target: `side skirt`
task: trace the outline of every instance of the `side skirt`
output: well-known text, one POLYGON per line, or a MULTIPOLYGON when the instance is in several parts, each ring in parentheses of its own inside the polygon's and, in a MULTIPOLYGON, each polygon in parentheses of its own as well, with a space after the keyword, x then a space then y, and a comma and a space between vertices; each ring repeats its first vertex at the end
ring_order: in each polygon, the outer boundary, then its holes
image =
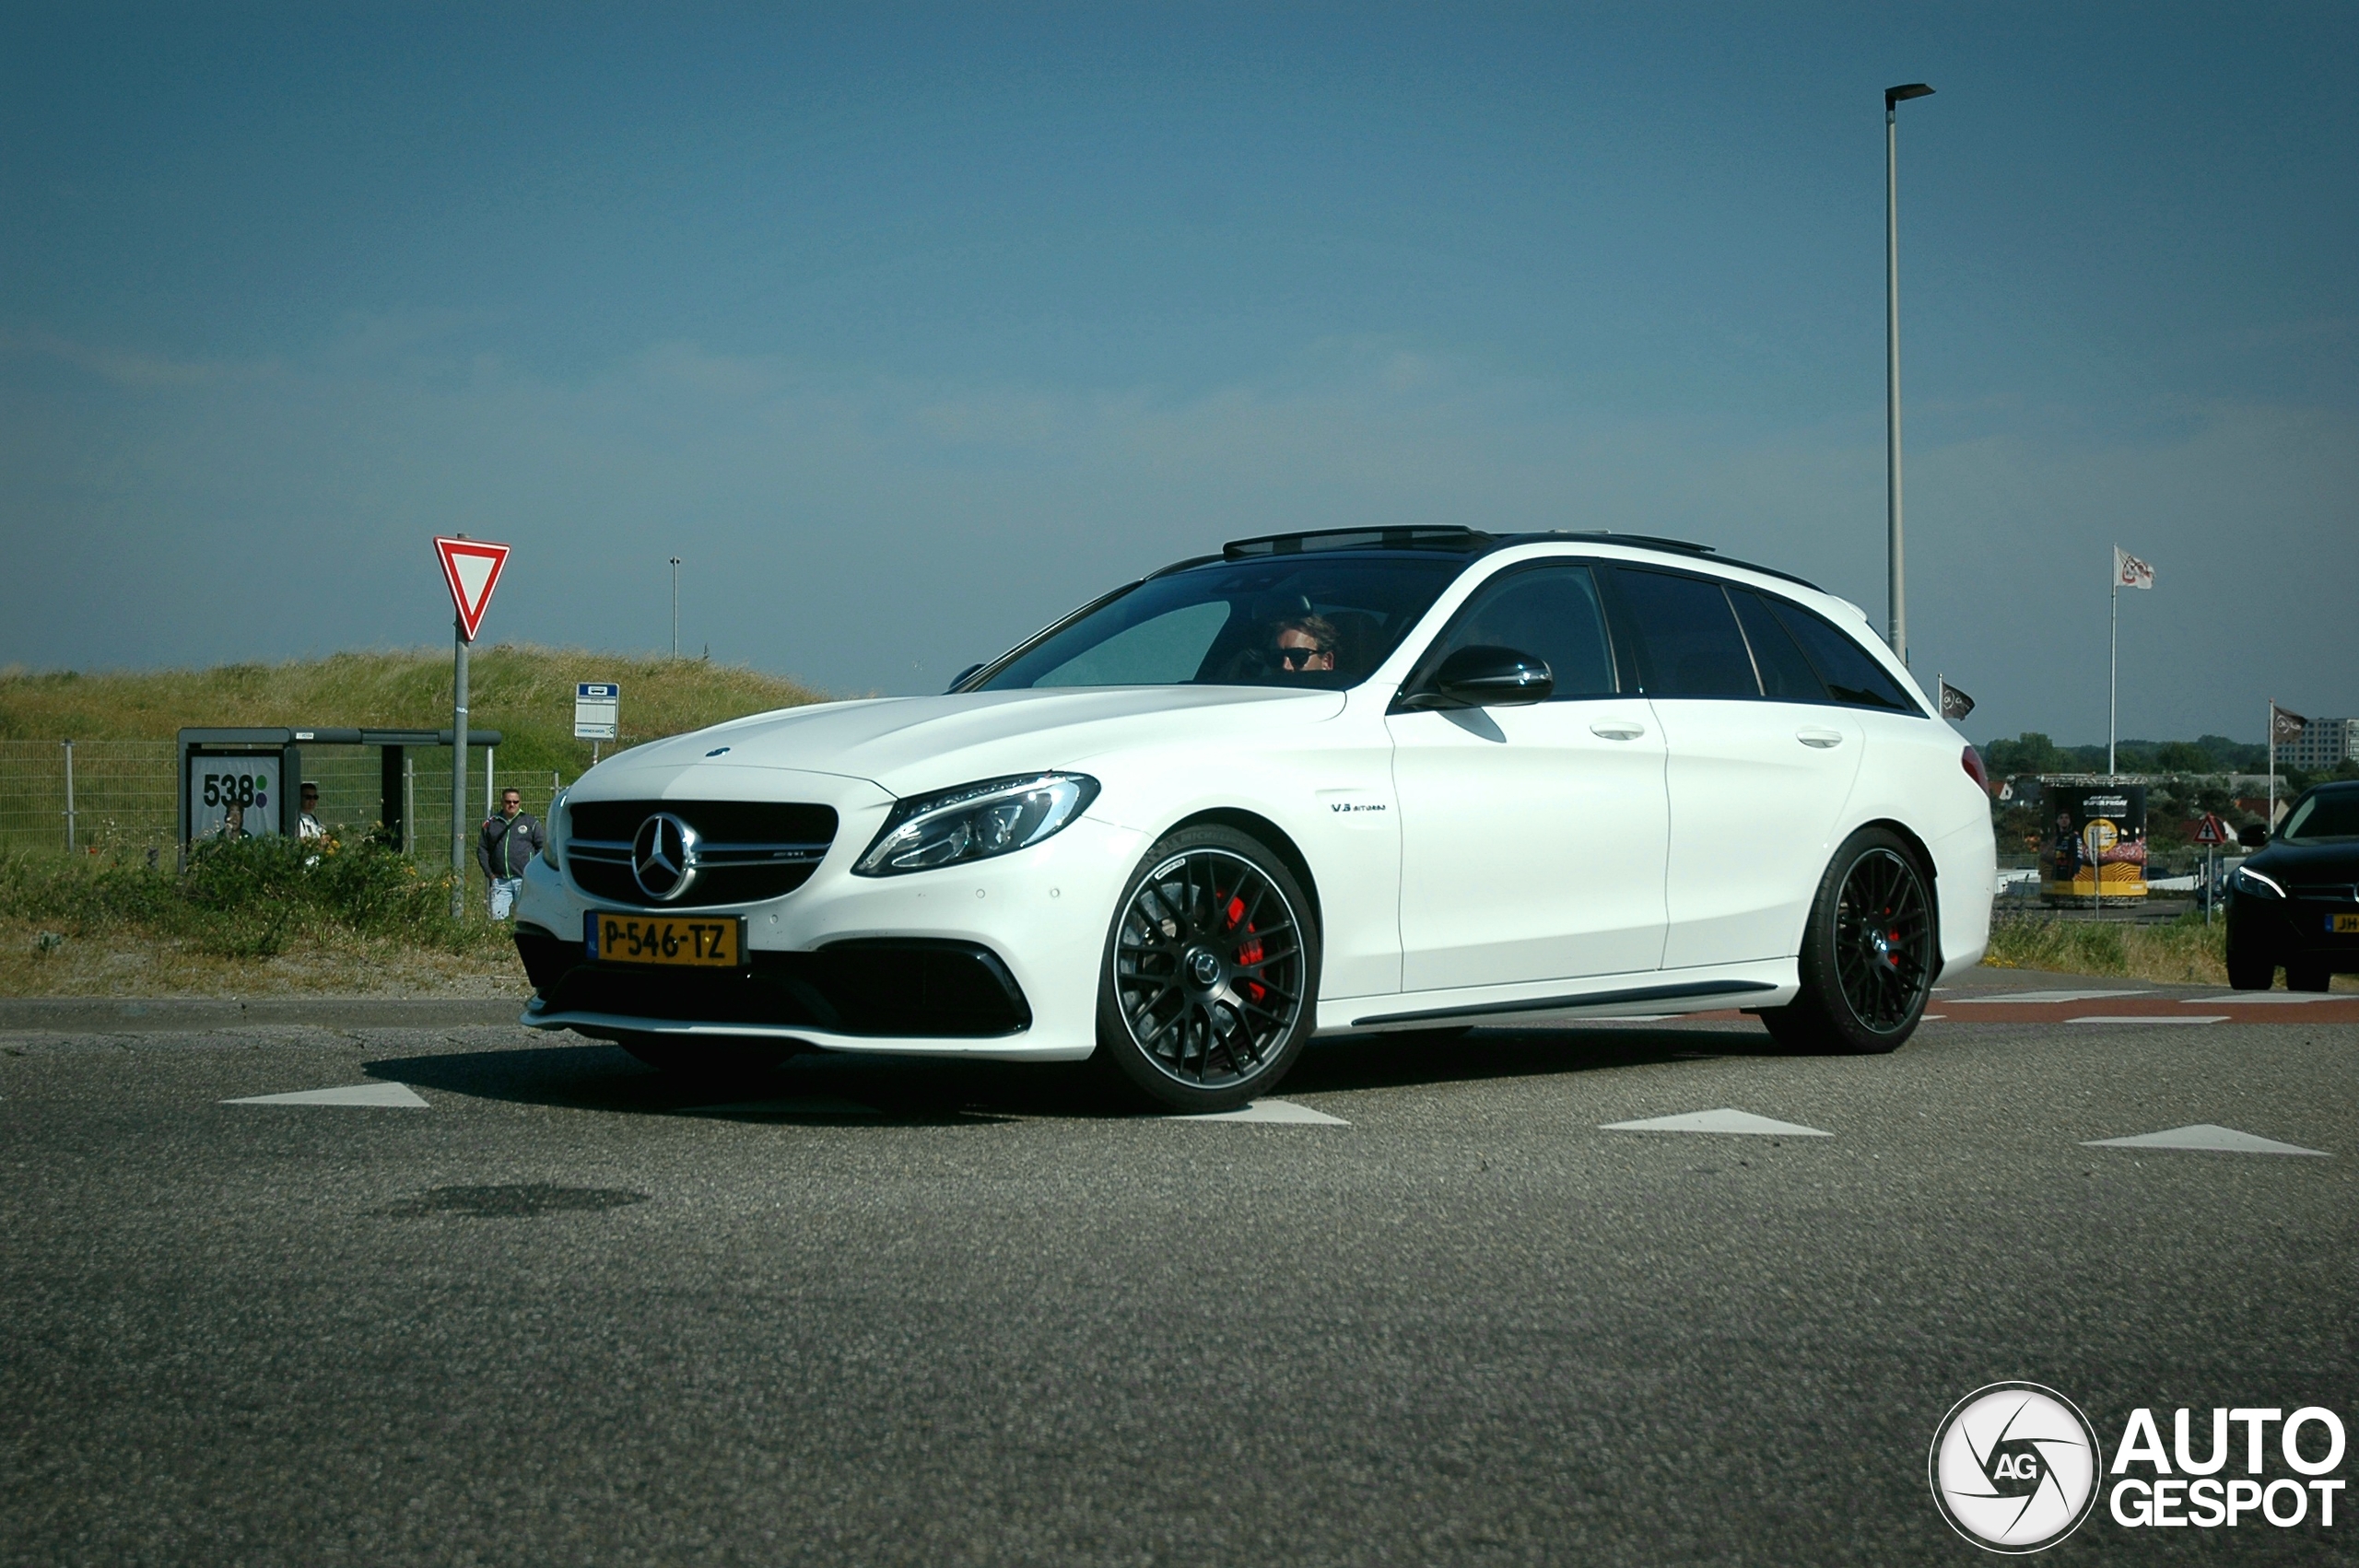
POLYGON ((1479 1019, 1483 1017, 1544 1012, 1562 1012, 1772 992, 1784 989, 1768 982, 1720 979, 1634 988, 1624 989, 1466 1005, 1366 1016, 1351 1021, 1354 1028, 1479 1019))

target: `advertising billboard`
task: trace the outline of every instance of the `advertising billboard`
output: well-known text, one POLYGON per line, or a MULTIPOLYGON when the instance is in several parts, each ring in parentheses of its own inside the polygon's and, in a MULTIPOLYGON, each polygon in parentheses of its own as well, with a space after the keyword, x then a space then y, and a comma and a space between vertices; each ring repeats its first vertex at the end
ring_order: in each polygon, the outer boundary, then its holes
POLYGON ((2106 900, 2146 897, 2146 789, 2143 784, 2043 781, 2048 826, 2041 851, 2042 897, 2052 902, 2092 902, 2101 894, 2106 900))

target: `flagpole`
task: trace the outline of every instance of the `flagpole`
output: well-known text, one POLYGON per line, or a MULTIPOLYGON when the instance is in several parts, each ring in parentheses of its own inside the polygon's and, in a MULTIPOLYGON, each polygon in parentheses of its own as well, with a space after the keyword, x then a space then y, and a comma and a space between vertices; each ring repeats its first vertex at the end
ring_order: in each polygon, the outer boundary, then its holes
POLYGON ((2275 762, 2277 726, 2277 706, 2272 698, 2269 702, 2268 720, 2269 751, 2268 813, 2264 825, 2268 830, 2274 831, 2275 762))
POLYGON ((2116 770, 2116 742, 2118 698, 2118 596, 2121 573, 2118 546, 2116 546, 2116 565, 2109 591, 2109 661, 2107 773, 2109 782, 2116 770))

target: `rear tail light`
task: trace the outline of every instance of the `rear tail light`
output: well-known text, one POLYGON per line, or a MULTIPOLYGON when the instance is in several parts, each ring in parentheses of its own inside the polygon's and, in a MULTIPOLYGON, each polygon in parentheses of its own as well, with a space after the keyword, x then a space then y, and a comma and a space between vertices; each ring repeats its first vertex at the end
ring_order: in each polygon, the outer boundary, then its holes
POLYGON ((1961 762, 1965 772, 1987 794, 1989 789, 1989 778, 1985 766, 1977 750, 1969 744, 1963 749, 1961 762))

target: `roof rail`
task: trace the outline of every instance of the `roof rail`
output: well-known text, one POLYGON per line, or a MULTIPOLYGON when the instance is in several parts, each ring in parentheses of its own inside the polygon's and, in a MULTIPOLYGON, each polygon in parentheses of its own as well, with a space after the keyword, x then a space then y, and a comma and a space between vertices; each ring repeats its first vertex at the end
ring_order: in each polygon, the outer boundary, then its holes
POLYGON ((1496 535, 1461 527, 1405 526, 1342 528, 1275 534, 1226 542, 1222 548, 1223 559, 1233 560, 1318 551, 1348 550, 1432 550, 1473 552, 1494 544, 1496 535))
POLYGON ((1652 549, 1713 559, 1716 563, 1759 573, 1819 591, 1826 591, 1818 584, 1790 572, 1719 554, 1715 546, 1665 537, 1598 530, 1578 531, 1558 530, 1502 536, 1497 543, 1501 545, 1542 540, 1580 540, 1652 549))

